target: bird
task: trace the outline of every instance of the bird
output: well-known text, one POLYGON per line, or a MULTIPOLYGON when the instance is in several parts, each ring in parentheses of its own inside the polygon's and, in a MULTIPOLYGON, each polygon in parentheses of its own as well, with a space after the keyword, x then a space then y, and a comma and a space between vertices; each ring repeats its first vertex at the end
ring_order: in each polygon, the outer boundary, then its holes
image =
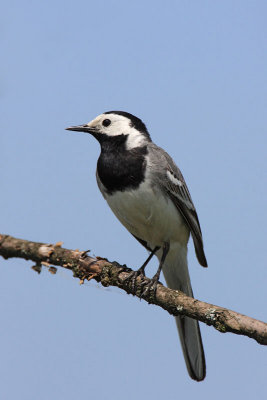
MULTIPOLYGON (((154 143, 143 121, 132 114, 124 111, 110 111, 102 113, 88 123, 69 127, 65 130, 89 133, 99 142, 101 150, 97 163, 96 178, 98 186, 104 198, 115 215, 122 224, 150 253, 149 257, 139 269, 131 274, 133 287, 137 276, 145 277, 145 267, 155 253, 159 261, 159 268, 144 291, 155 291, 162 269, 168 287, 175 290, 179 290, 193 298, 193 293, 188 269, 187 254, 187 245, 191 234, 193 240, 196 256, 200 265, 207 268, 207 262, 204 249, 201 229, 197 213, 182 173, 168 153, 154 143)), ((186 366, 190 377, 197 381, 202 381, 206 375, 206 364, 202 340, 198 321, 186 316, 179 315, 175 317, 186 366)))

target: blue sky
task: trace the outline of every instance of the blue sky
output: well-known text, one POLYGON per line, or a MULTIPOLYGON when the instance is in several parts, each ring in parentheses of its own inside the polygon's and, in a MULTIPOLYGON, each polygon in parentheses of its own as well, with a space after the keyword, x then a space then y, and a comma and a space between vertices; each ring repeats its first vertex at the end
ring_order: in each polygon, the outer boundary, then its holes
MULTIPOLYGON (((53 243, 62 240, 67 248, 91 249, 92 253, 137 268, 148 254, 118 222, 99 193, 94 176, 100 146, 92 137, 64 130, 68 125, 88 122, 102 112, 116 109, 131 112, 144 120, 154 141, 170 153, 184 174, 200 218, 209 267, 206 271, 198 265, 191 242, 189 248, 189 264, 195 296, 202 300, 229 308, 266 321, 266 112, 267 64, 266 41, 266 18, 267 6, 265 1, 135 1, 55 1, 37 2, 24 0, 4 2, 1 14, 1 42, 0 89, 1 117, 0 156, 1 180, 0 215, 2 232, 31 240, 53 243)), ((177 399, 181 396, 224 399, 226 394, 245 399, 266 394, 266 349, 252 340, 230 334, 220 334, 212 328, 201 325, 207 361, 207 379, 200 384, 190 380, 186 371, 174 321, 166 312, 113 288, 102 288, 93 281, 82 286, 66 271, 60 269, 55 277, 45 270, 39 275, 31 271, 32 262, 0 259, 0 377, 0 398, 5 399, 115 399, 158 398, 177 399)), ((157 265, 155 259, 149 270, 152 275, 157 265)))

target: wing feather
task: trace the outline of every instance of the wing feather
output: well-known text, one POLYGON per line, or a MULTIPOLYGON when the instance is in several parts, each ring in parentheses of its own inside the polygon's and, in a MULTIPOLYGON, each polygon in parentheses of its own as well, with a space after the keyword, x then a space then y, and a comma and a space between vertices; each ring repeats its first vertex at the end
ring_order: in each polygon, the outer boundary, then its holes
POLYGON ((187 186, 185 181, 181 172, 172 159, 164 150, 153 144, 151 146, 151 151, 155 158, 155 160, 153 164, 159 166, 158 160, 160 159, 160 169, 157 170, 157 177, 161 179, 158 182, 169 196, 183 217, 190 229, 193 240, 197 258, 199 262, 203 267, 207 267, 207 261, 205 255, 201 229, 197 213, 187 186), (165 165, 164 172, 162 170, 162 165, 165 165))

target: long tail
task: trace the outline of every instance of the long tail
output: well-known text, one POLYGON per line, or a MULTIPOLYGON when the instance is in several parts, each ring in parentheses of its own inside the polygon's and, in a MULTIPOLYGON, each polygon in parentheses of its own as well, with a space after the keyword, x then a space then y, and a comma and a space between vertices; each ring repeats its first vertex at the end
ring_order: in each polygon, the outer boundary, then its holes
MULTIPOLYGON (((200 330, 198 321, 187 317, 179 316, 175 318, 179 334, 185 360, 189 375, 193 379, 197 381, 201 381, 205 378, 206 372, 206 366, 204 353, 200 330)), ((176 249, 169 252, 164 264, 163 271, 166 282, 169 288, 177 290, 180 290, 189 296, 193 297, 193 295, 187 263, 187 247, 180 247, 178 250, 176 249)))

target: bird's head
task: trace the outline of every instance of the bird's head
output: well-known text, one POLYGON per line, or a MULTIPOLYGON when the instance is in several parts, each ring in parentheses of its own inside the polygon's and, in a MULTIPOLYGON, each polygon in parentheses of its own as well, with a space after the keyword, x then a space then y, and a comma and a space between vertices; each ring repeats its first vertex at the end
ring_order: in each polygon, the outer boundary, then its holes
POLYGON ((127 150, 142 146, 151 140, 145 125, 142 120, 129 113, 121 111, 109 111, 98 116, 88 123, 83 125, 73 126, 66 128, 68 130, 86 132, 92 134, 101 144, 107 141, 117 141, 120 137, 125 144, 127 150))

